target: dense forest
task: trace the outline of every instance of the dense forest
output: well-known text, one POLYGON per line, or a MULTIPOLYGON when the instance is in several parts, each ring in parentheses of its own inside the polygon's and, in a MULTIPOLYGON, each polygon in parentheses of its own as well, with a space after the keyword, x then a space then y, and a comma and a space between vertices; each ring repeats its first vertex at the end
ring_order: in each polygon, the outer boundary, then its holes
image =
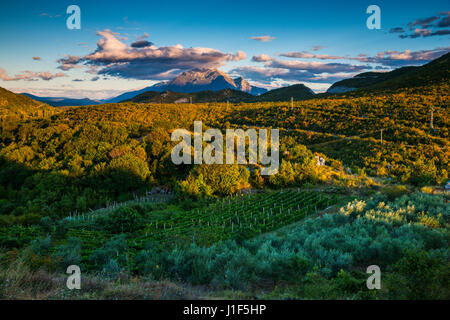
POLYGON ((90 295, 113 298, 127 288, 137 297, 153 299, 164 286, 165 298, 213 296, 236 298, 342 298, 365 299, 388 298, 449 299, 448 249, 449 197, 442 188, 449 178, 449 83, 441 83, 420 88, 318 97, 307 100, 287 102, 163 104, 130 102, 62 108, 53 108, 2 89, 0 97, 0 298, 12 297, 20 287, 25 296, 41 290, 50 297, 63 298, 54 290, 58 278, 69 264, 78 264, 91 276, 92 292, 65 293, 79 299, 90 295), (193 120, 202 120, 204 129, 219 128, 223 133, 228 128, 276 128, 280 130, 281 170, 274 176, 261 176, 259 165, 174 165, 169 154, 175 144, 169 136, 177 127, 193 131, 193 120), (369 291, 365 286, 365 266, 376 264, 386 270, 385 285, 381 291, 369 291), (45 275, 53 279, 46 289, 25 279, 45 275), (131 283, 135 276, 149 287, 146 295, 131 283), (323 157, 326 165, 318 165, 316 157, 323 157), (118 278, 124 284, 111 287, 118 278))

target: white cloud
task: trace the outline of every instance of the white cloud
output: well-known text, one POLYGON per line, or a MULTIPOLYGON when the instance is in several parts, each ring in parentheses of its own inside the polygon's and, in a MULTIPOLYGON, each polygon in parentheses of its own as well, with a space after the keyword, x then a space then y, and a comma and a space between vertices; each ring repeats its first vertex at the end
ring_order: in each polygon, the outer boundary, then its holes
POLYGON ((26 80, 31 81, 40 79, 42 80, 46 80, 46 81, 61 77, 66 77, 66 74, 62 73, 56 73, 54 74, 48 71, 40 72, 24 71, 23 73, 12 76, 9 76, 3 68, 0 68, 0 79, 4 81, 11 81, 26 80))
POLYGON ((276 38, 268 35, 264 35, 266 36, 255 36, 251 37, 251 39, 262 42, 269 42, 275 39, 276 38))

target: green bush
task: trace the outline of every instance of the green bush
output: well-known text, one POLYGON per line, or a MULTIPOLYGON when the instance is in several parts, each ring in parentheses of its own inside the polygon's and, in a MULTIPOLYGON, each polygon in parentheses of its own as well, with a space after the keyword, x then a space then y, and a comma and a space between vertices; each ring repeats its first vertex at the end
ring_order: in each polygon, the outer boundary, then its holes
POLYGON ((72 237, 70 237, 66 244, 59 246, 53 256, 60 261, 60 266, 64 269, 71 265, 80 265, 82 260, 81 255, 82 243, 80 239, 72 237))
POLYGON ((386 280, 391 298, 410 299, 443 299, 448 300, 450 297, 450 263, 440 255, 434 256, 423 250, 406 250, 404 257, 393 266, 392 271, 388 276, 386 280))
POLYGON ((118 234, 121 233, 133 232, 137 230, 142 227, 142 220, 140 215, 136 209, 130 207, 124 206, 125 207, 120 207, 112 212, 106 219, 104 227, 104 229, 112 233, 118 234))

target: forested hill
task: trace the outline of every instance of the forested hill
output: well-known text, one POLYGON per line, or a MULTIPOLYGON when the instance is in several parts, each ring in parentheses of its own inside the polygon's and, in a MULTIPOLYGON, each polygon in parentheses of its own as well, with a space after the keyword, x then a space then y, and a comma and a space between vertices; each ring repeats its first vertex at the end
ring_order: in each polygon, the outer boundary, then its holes
POLYGON ((435 84, 446 83, 450 82, 450 53, 448 53, 420 67, 405 67, 394 70, 390 72, 367 72, 359 74, 352 78, 336 82, 328 89, 327 93, 339 93, 356 90, 363 92, 370 92, 383 90, 392 90, 404 88, 412 88, 435 84))
POLYGON ((58 111, 56 109, 44 103, 36 101, 24 95, 14 93, 10 91, 0 87, 0 119, 5 120, 7 119, 11 121, 14 120, 22 120, 35 117, 42 117, 50 115, 55 113, 58 111))

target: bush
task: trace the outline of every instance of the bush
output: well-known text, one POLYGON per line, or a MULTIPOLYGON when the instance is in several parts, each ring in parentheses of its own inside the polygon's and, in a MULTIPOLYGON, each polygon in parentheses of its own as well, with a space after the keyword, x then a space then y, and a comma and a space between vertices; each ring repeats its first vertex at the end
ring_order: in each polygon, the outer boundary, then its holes
POLYGON ((120 207, 112 212, 107 218, 105 222, 107 224, 103 227, 109 232, 119 234, 117 233, 122 233, 133 232, 139 229, 142 225, 142 220, 140 215, 136 209, 129 207, 123 206, 125 207, 120 207))
POLYGON ((35 254, 40 257, 41 257, 48 254, 51 246, 51 237, 49 236, 45 238, 41 238, 33 240, 30 244, 30 248, 31 252, 35 254))
POLYGON ((127 262, 127 258, 125 252, 127 248, 127 244, 124 235, 120 235, 112 238, 106 243, 104 247, 95 250, 89 257, 89 262, 98 268, 103 268, 107 265, 110 266, 106 268, 112 267, 116 262, 121 265, 125 265, 127 262), (115 260, 115 262, 111 262, 111 258, 115 260))
POLYGON ((82 244, 81 240, 77 238, 72 237, 68 239, 67 244, 59 246, 56 251, 54 255, 60 262, 61 267, 64 269, 71 265, 81 265, 81 252, 82 244))
POLYGON ((390 186, 383 189, 382 190, 381 192, 385 194, 387 194, 386 195, 390 201, 392 201, 399 197, 400 197, 408 193, 409 192, 406 186, 402 185, 399 185, 395 186, 390 186))
POLYGON ((387 284, 392 298, 409 299, 443 299, 448 300, 450 297, 450 264, 441 255, 433 256, 423 250, 406 250, 404 257, 397 262, 392 268, 392 272, 387 278, 387 284))

